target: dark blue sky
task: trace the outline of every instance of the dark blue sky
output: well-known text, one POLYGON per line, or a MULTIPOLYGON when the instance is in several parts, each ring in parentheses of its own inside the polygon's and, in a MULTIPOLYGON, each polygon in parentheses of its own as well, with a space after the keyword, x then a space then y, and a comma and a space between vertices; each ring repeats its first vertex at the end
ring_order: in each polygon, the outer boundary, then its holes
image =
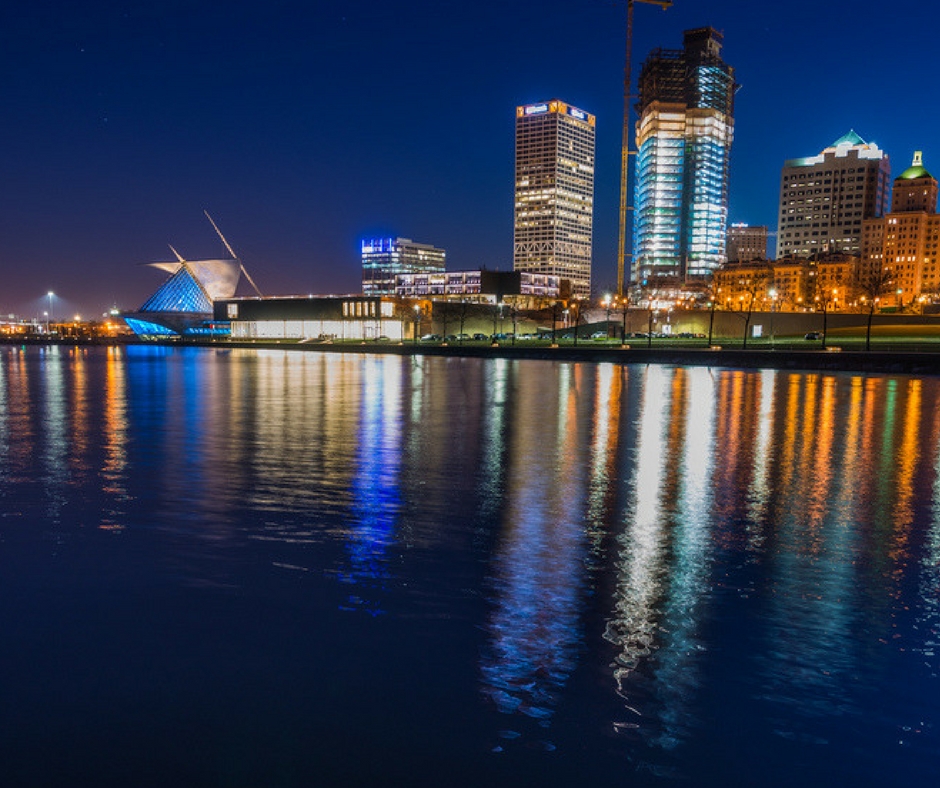
MULTIPOLYGON (((349 292, 359 288, 358 239, 375 234, 401 235, 447 248, 450 268, 511 267, 514 106, 557 96, 598 116, 594 278, 598 291, 615 282, 625 7, 609 0, 539 0, 455 2, 451 0, 292 2, 36 2, 0 13, 0 179, 0 313, 41 314, 48 289, 56 292, 56 311, 96 315, 111 305, 136 309, 159 284, 162 274, 137 264, 170 257, 169 242, 190 258, 222 255, 224 250, 201 212, 208 208, 266 294, 349 292)), ((725 33, 724 58, 737 69, 736 138, 732 156, 731 220, 775 225, 780 168, 786 158, 814 154, 851 128, 888 150, 894 175, 907 166, 914 148, 924 150, 926 166, 940 172, 934 43, 940 13, 931 2, 847 3, 676 0, 671 10, 637 6, 634 64, 656 46, 680 48, 683 29, 710 24, 725 33)))

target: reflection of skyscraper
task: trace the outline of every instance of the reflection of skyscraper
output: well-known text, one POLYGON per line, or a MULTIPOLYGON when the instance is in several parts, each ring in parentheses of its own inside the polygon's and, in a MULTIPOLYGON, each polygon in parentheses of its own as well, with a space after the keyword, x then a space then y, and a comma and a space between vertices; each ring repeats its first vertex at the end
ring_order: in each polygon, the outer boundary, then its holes
POLYGON ((595 145, 595 116, 557 100, 547 102, 517 107, 514 230, 514 270, 554 275, 570 280, 574 296, 590 295, 595 145))
POLYGON ((704 276, 725 261, 729 164, 733 127, 734 70, 720 58, 722 35, 709 27, 685 31, 683 50, 655 50, 645 61, 639 77, 634 232, 634 282, 659 278, 684 279, 704 276))

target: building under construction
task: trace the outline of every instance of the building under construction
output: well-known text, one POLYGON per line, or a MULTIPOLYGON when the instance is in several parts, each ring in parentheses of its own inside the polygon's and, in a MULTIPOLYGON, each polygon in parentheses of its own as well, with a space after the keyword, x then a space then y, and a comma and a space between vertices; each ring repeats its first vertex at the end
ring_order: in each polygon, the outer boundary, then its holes
POLYGON ((655 49, 644 62, 639 76, 636 133, 637 146, 632 283, 650 285, 700 280, 726 261, 726 238, 730 152, 733 135, 734 70, 720 58, 722 35, 710 27, 685 31, 683 50, 655 49))

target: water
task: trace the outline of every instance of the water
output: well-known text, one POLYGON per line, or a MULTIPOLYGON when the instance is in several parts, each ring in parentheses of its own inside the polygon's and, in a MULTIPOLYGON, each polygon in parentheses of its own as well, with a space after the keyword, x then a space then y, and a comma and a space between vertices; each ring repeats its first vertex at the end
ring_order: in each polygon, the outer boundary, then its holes
POLYGON ((932 785, 940 763, 940 380, 891 377, 289 352, 152 348, 3 348, 0 357, 0 784, 13 786, 662 785, 731 786, 932 785))

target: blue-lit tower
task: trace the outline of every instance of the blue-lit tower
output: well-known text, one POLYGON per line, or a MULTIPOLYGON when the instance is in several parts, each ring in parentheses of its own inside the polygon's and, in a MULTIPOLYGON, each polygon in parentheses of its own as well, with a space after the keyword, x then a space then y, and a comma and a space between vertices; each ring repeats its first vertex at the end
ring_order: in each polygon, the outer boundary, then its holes
POLYGON ((685 31, 683 50, 656 49, 645 61, 640 74, 636 132, 637 147, 632 279, 635 284, 676 283, 701 279, 726 261, 726 244, 730 151, 733 135, 734 70, 720 58, 722 35, 710 27, 685 31))

